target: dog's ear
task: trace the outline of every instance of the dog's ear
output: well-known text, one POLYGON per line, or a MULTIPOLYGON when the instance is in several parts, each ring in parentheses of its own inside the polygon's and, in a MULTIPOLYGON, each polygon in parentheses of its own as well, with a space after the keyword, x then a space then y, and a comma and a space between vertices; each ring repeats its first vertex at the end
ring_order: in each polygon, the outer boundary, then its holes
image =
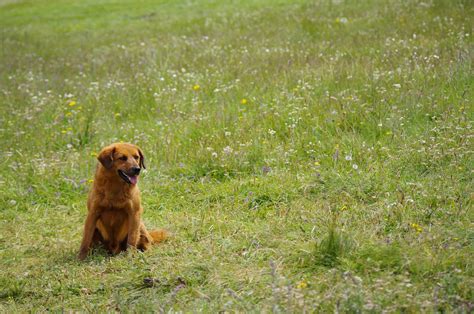
POLYGON ((140 167, 144 169, 146 169, 144 157, 143 153, 140 148, 137 147, 139 153, 140 159, 140 167))
POLYGON ((111 145, 112 146, 108 146, 103 149, 102 150, 97 157, 100 162, 106 169, 110 169, 112 167, 113 163, 113 156, 115 152, 115 146, 111 145))

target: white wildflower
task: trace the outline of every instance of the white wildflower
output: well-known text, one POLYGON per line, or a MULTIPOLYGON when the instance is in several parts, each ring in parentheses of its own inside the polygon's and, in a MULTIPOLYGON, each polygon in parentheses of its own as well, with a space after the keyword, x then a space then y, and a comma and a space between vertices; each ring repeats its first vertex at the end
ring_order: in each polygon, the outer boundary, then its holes
POLYGON ((230 146, 226 146, 225 148, 224 146, 223 152, 228 155, 232 153, 233 151, 233 150, 230 146))

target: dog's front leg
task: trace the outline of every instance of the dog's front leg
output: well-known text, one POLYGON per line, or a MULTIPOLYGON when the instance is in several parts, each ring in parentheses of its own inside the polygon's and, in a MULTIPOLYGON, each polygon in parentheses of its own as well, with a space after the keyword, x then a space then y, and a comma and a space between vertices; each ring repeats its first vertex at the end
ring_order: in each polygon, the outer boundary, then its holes
POLYGON ((96 223, 99 216, 95 210, 91 210, 93 211, 89 211, 88 216, 87 216, 84 228, 84 233, 81 245, 79 252, 78 257, 80 260, 84 260, 86 257, 89 251, 94 234, 94 232, 96 227, 96 223))
POLYGON ((136 248, 137 246, 140 234, 140 211, 136 210, 138 211, 133 211, 130 213, 129 220, 128 237, 127 242, 128 246, 134 247, 136 248))

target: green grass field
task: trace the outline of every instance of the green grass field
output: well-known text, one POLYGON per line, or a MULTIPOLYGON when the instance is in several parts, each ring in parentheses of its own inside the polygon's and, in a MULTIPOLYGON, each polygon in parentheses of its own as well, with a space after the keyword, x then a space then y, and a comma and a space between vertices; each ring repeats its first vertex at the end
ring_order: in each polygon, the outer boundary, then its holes
POLYGON ((98 312, 220 312, 472 312, 474 308, 473 115, 473 2, 468 0, 377 0, 131 1, 0 1, 0 313, 83 310, 98 312), (113 257, 97 249, 82 263, 76 259, 86 212, 86 198, 97 161, 95 156, 102 147, 118 140, 138 144, 145 153, 148 168, 140 181, 146 226, 168 228, 174 236, 167 242, 144 253, 129 252, 113 257))

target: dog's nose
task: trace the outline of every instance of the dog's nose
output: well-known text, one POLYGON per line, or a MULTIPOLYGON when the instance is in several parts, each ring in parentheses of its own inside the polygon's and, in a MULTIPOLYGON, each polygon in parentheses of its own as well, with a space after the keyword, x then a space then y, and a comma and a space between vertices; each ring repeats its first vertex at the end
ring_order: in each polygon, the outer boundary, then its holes
POLYGON ((131 171, 134 175, 138 175, 140 173, 141 169, 142 168, 137 167, 133 167, 132 169, 131 167, 131 171))

